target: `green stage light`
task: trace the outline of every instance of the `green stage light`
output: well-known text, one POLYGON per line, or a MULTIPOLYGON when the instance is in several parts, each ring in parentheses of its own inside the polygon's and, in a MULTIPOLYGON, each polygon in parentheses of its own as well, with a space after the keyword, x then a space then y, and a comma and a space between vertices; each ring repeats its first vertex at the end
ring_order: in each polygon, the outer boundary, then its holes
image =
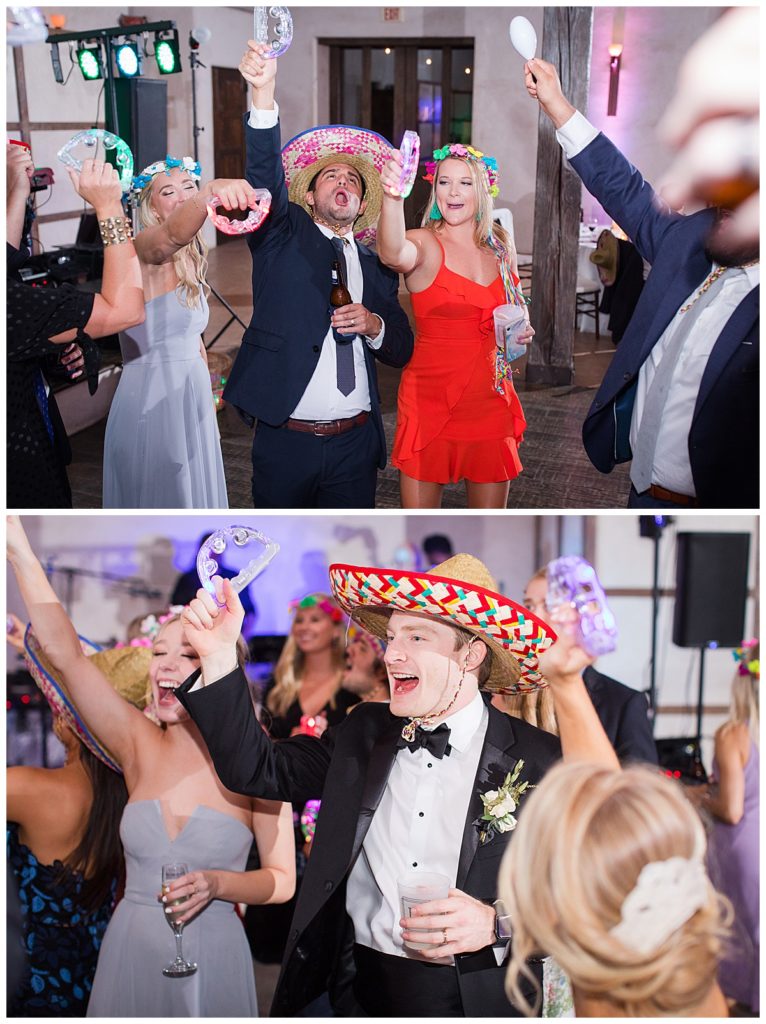
POLYGON ((179 44, 177 31, 173 31, 172 38, 165 38, 155 37, 155 57, 160 74, 164 75, 177 73, 181 71, 181 65, 179 44))
POLYGON ((137 43, 133 42, 126 42, 117 46, 115 50, 115 58, 118 71, 121 77, 135 77, 142 75, 142 64, 141 55, 137 43))
POLYGON ((95 46, 83 46, 77 50, 77 61, 84 79, 87 80, 95 80, 102 79, 104 75, 103 67, 101 59, 100 45, 96 44, 95 46))

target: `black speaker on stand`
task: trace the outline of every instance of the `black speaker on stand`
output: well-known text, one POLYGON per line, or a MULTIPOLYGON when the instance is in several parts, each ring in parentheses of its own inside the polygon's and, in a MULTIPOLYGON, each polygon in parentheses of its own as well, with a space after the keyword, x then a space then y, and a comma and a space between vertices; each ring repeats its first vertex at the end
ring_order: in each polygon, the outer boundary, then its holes
POLYGON ((139 174, 143 168, 158 160, 164 160, 168 152, 167 144, 167 82, 148 78, 115 78, 114 85, 119 131, 113 126, 110 108, 106 106, 106 128, 122 137, 130 147, 134 158, 134 174, 139 174))
POLYGON ((722 647, 735 648, 741 643, 744 632, 750 538, 748 533, 719 533, 691 532, 677 534, 676 598, 673 627, 673 642, 680 647, 697 647, 700 651, 697 720, 697 741, 701 740, 702 726, 704 677, 704 657, 706 649, 722 647))

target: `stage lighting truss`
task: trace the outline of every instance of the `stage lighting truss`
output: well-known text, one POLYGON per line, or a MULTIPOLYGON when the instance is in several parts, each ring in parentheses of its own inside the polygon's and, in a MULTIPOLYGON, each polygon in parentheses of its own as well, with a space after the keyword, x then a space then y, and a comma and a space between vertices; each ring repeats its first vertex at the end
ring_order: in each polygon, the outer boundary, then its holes
POLYGON ((101 52, 101 44, 97 42, 84 44, 78 47, 76 53, 77 62, 84 79, 87 81, 102 79, 104 76, 104 70, 101 52))
POLYGON ((156 32, 155 37, 154 55, 160 75, 176 74, 182 70, 181 65, 180 50, 177 29, 167 32, 156 32))
POLYGON ((115 61, 119 76, 125 78, 131 78, 141 76, 143 72, 142 55, 139 44, 133 40, 126 40, 114 46, 115 61))

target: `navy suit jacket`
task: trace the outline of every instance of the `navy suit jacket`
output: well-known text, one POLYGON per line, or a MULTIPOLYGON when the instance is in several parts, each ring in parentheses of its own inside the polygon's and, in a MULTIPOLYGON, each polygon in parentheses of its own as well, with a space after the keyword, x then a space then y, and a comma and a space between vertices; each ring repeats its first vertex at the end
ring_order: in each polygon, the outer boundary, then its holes
MULTIPOLYGON (((316 797, 322 800, 312 851, 301 886, 271 1012, 272 1016, 294 1016, 327 989, 340 1016, 344 1016, 344 996, 353 980, 354 966, 347 947, 353 928, 345 904, 346 882, 387 785, 403 723, 392 715, 386 703, 360 703, 339 726, 328 729, 319 740, 304 736, 273 742, 257 722, 244 675, 239 668, 210 686, 188 693, 200 673, 192 675, 176 693, 201 731, 222 784, 236 793, 301 803, 316 797)), ((465 820, 455 886, 480 900, 495 900, 500 862, 513 833, 498 834, 482 845, 476 823, 483 811, 481 794, 499 787, 520 758, 524 760, 523 777, 535 785, 560 754, 559 739, 488 706, 489 720, 469 806, 451 809, 465 820)), ((455 957, 459 988, 466 1017, 521 1016, 508 1001, 504 989, 505 965, 498 966, 492 946, 455 957)), ((533 989, 522 981, 522 991, 533 996, 533 989)))
MULTIPOLYGON (((273 195, 269 217, 258 231, 247 236, 253 263, 253 313, 223 395, 251 420, 255 418, 277 427, 288 419, 301 398, 315 370, 329 323, 329 300, 332 262, 336 257, 332 242, 320 232, 304 208, 289 202, 282 163, 279 127, 255 130, 248 125, 246 116, 247 179, 255 188, 268 188, 273 195)), ((395 367, 405 366, 413 351, 413 335, 407 318, 398 301, 399 276, 381 264, 376 255, 363 245, 358 245, 364 283, 363 304, 368 310, 381 316, 386 324, 382 346, 374 352, 364 343, 372 415, 381 440, 380 469, 386 464, 386 450, 374 358, 395 367)))
MULTIPOLYGON (((627 459, 617 441, 628 436, 638 371, 688 295, 702 284, 712 267, 703 250, 716 213, 710 209, 687 217, 671 212, 656 200, 654 190, 603 133, 599 135, 570 162, 588 190, 624 230, 652 268, 632 318, 600 386, 583 425, 583 442, 593 465, 608 474, 617 462, 627 459)), ((702 507, 759 507, 758 469, 759 411, 759 288, 754 288, 739 304, 715 341, 702 378, 688 438, 688 452, 697 497, 702 507)))

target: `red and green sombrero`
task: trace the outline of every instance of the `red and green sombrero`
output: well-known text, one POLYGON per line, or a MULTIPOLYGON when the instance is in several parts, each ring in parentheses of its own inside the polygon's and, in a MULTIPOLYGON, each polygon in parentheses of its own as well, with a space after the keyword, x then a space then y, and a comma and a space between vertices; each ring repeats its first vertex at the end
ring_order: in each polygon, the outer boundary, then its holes
POLYGON ((522 606, 497 592, 495 579, 479 559, 467 554, 457 554, 427 573, 410 570, 385 569, 334 564, 329 569, 331 587, 338 603, 355 621, 379 638, 385 639, 389 615, 393 610, 428 616, 470 631, 486 642, 493 653, 492 670, 483 688, 495 693, 514 694, 531 692, 548 685, 538 669, 538 656, 556 640, 556 634, 549 626, 522 606))

